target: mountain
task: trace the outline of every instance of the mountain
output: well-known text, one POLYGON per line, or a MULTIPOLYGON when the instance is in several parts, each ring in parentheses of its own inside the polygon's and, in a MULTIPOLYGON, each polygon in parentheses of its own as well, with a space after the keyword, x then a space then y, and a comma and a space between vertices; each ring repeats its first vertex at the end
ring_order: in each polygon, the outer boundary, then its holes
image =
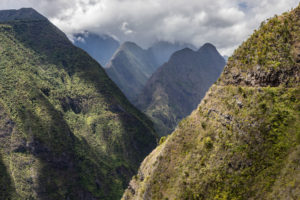
POLYGON ((90 33, 86 31, 86 32, 82 33, 78 33, 73 35, 74 43, 74 45, 83 49, 87 52, 96 60, 102 65, 105 66, 113 55, 120 45, 118 41, 107 35, 99 35, 94 33, 90 33))
POLYGON ((134 104, 136 103, 136 99, 141 91, 145 86, 147 81, 150 77, 156 70, 159 66, 168 60, 171 54, 180 49, 182 49, 189 45, 181 45, 178 43, 173 44, 168 42, 161 41, 156 43, 151 47, 147 49, 143 49, 136 44, 132 42, 127 42, 123 43, 120 47, 115 53, 108 64, 106 65, 105 69, 110 78, 114 81, 130 101, 134 104))
POLYGON ((172 132, 180 120, 190 114, 197 106, 209 88, 217 79, 221 73, 225 64, 223 57, 218 52, 216 48, 211 44, 207 43, 201 47, 198 51, 194 51, 188 48, 175 52, 171 57, 169 61, 162 66, 153 74, 140 94, 137 101, 137 107, 146 113, 155 123, 157 131, 160 135, 166 135, 172 132))
POLYGON ((22 9, 0 11, 0 39, 1 43, 0 52, 0 199, 78 199, 82 200, 103 199, 120 199, 122 194, 132 175, 135 174, 141 161, 156 145, 156 137, 150 120, 131 105, 114 83, 110 80, 101 66, 84 51, 74 46, 61 31, 33 9, 22 9))
POLYGON ((152 46, 148 48, 148 51, 152 53, 154 56, 157 66, 161 66, 162 65, 169 60, 170 56, 175 52, 182 49, 186 48, 190 48, 194 50, 195 50, 195 47, 193 45, 187 44, 181 44, 177 42, 173 43, 168 42, 164 41, 157 41, 159 42, 155 42, 152 46))
POLYGON ((115 82, 127 97, 131 101, 133 102, 146 83, 146 82, 150 77, 157 67, 155 60, 152 54, 132 42, 124 42, 120 47, 115 53, 105 69, 110 78, 115 82))
POLYGON ((190 116, 180 122, 176 130, 166 138, 162 138, 160 144, 143 162, 137 175, 133 177, 128 188, 123 196, 125 200, 138 199, 197 199, 201 200, 220 199, 234 199, 238 200, 251 199, 274 199, 283 200, 300 198, 300 73, 300 5, 295 10, 268 20, 246 41, 238 48, 230 58, 220 78, 208 91, 198 107, 194 110, 190 116))
POLYGON ((14 21, 17 20, 46 20, 46 18, 35 11, 34 9, 30 8, 21 8, 23 9, 19 9, 16 13, 16 10, 11 10, 1 11, 0 14, 0 22, 14 21))

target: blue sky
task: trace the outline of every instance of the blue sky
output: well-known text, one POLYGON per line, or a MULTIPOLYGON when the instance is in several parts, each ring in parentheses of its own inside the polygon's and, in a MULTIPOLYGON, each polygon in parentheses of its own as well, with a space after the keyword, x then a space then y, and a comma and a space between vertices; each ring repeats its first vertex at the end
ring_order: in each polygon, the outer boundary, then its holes
POLYGON ((32 7, 47 17, 70 37, 74 33, 81 32, 85 30, 92 32, 111 35, 123 42, 128 40, 136 42, 144 47, 151 45, 155 41, 162 40, 174 42, 190 43, 198 47, 207 42, 211 42, 220 50, 222 54, 230 55, 237 46, 243 41, 260 25, 261 21, 296 7, 300 2, 297 0, 221 0, 216 1, 208 0, 71 0, 0 0, 0 9, 17 9, 23 7, 32 7))

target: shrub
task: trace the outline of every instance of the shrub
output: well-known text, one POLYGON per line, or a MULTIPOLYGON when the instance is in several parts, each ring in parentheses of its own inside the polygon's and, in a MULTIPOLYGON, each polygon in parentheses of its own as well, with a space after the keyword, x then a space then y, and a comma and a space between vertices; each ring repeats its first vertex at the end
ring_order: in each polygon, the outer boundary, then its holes
POLYGON ((160 138, 159 145, 163 144, 166 140, 167 138, 168 137, 164 136, 160 138))
POLYGON ((204 144, 206 149, 212 149, 213 145, 213 142, 211 138, 210 137, 206 137, 204 140, 204 144))
POLYGON ((201 125, 204 130, 206 129, 206 125, 207 126, 205 122, 201 122, 201 125))

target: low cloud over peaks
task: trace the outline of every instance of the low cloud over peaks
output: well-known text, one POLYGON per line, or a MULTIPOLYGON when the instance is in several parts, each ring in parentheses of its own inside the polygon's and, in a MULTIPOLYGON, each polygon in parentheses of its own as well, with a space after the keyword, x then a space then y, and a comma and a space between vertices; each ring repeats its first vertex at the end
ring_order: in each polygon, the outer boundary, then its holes
POLYGON ((207 42, 213 43, 224 54, 230 55, 236 47, 252 33, 254 29, 258 27, 261 21, 271 17, 275 14, 279 14, 292 8, 297 6, 299 2, 296 0, 253 0, 249 1, 237 0, 221 0, 217 1, 205 0, 101 0, 24 0, 20 0, 16 1, 8 0, 1 0, 0 5, 0 9, 17 9, 23 7, 32 7, 50 19, 56 25, 69 35, 86 30, 95 33, 112 35, 116 37, 121 41, 131 40, 145 47, 159 40, 165 40, 171 42, 175 42, 190 43, 198 47, 207 42))

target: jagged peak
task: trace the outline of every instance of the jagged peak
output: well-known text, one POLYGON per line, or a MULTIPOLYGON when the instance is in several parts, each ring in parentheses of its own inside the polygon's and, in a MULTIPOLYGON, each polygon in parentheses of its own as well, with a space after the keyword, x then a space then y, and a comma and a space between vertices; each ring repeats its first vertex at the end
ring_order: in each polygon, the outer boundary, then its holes
POLYGON ((47 20, 47 18, 42 15, 32 8, 23 8, 16 10, 17 9, 5 10, 1 10, 0 13, 0 22, 10 21, 21 20, 29 21, 34 20, 47 20))
POLYGON ((199 48, 198 52, 202 51, 206 51, 210 50, 213 51, 217 51, 216 47, 212 44, 210 43, 205 43, 204 45, 199 48))
POLYGON ((195 53, 195 51, 187 47, 185 48, 184 48, 173 53, 170 58, 169 61, 170 61, 176 58, 176 57, 192 53, 195 53))
POLYGON ((187 48, 184 48, 180 50, 175 52, 174 54, 181 54, 191 52, 196 52, 190 48, 186 47, 187 48))
POLYGON ((127 42, 122 43, 120 46, 115 52, 110 60, 105 67, 107 69, 111 68, 112 66, 112 62, 113 62, 118 58, 120 54, 128 54, 128 52, 138 52, 147 51, 143 49, 135 43, 130 41, 125 41, 127 42))
POLYGON ((179 57, 187 55, 196 54, 198 55, 203 53, 207 53, 207 52, 219 54, 218 50, 216 48, 213 44, 209 43, 205 43, 202 47, 200 47, 198 51, 194 51, 193 49, 189 48, 188 47, 180 50, 173 53, 170 58, 169 61, 176 59, 179 57))
POLYGON ((120 47, 118 49, 114 54, 115 55, 113 55, 111 60, 115 60, 114 59, 116 56, 117 55, 120 53, 125 51, 126 52, 135 52, 146 51, 135 43, 130 41, 125 41, 127 42, 122 43, 120 47))
POLYGON ((136 43, 129 41, 124 42, 121 46, 121 48, 142 48, 136 44, 136 43))

